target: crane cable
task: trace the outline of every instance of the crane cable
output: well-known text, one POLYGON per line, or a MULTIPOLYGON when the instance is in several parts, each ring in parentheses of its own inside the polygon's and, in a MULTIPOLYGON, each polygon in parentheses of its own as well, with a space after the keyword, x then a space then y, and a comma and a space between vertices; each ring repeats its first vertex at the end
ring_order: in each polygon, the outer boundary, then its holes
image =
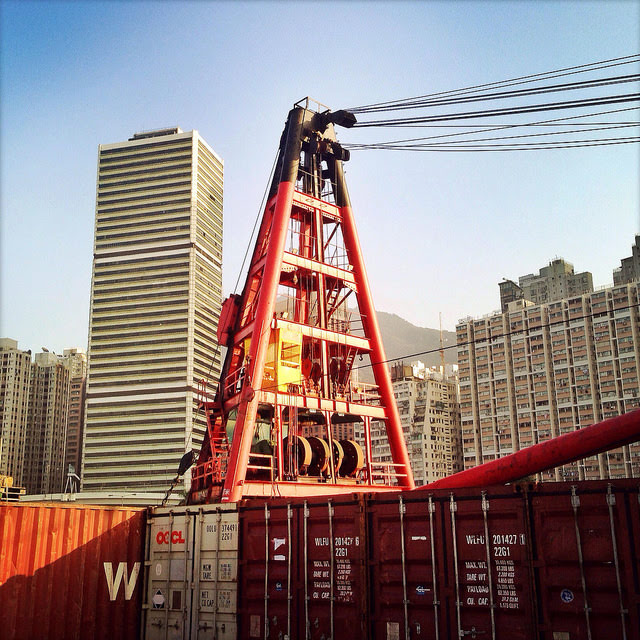
POLYGON ((495 82, 403 99, 370 104, 350 109, 354 113, 369 114, 402 110, 412 110, 417 114, 409 117, 368 120, 355 123, 352 128, 391 127, 434 127, 463 128, 467 130, 437 135, 369 143, 344 143, 343 146, 351 151, 368 150, 425 151, 505 151, 571 148, 625 144, 640 142, 640 136, 600 137, 569 139, 565 137, 577 134, 640 126, 637 120, 625 121, 594 122, 588 120, 597 115, 618 113, 637 109, 640 102, 640 92, 631 92, 595 97, 458 112, 451 112, 422 115, 418 110, 496 100, 506 100, 563 91, 585 90, 626 83, 637 83, 640 79, 640 72, 601 78, 506 90, 506 87, 535 83, 554 78, 640 62, 640 53, 628 56, 495 82), (471 124, 470 121, 499 117, 513 117, 549 111, 572 110, 590 110, 597 106, 625 104, 632 106, 532 122, 515 122, 511 124, 471 124), (504 129, 533 126, 555 128, 553 131, 506 136, 478 138, 478 134, 504 129), (553 135, 553 140, 542 142, 523 142, 522 138, 547 137, 553 135), (574 124, 585 129, 564 129, 579 119, 574 124))
POLYGON ((527 75, 506 80, 470 86, 460 89, 434 93, 405 99, 396 100, 349 108, 352 113, 361 113, 390 110, 392 107, 414 103, 421 100, 438 97, 470 94, 491 88, 500 88, 535 82, 570 75, 589 72, 606 68, 634 63, 640 61, 640 53, 632 55, 550 71, 541 73, 527 75))

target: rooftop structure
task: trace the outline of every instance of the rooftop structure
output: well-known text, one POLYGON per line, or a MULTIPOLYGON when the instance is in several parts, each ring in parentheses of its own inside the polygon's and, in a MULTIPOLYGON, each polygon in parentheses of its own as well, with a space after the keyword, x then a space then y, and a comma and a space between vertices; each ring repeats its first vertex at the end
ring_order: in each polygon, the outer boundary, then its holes
POLYGON ((540 269, 538 274, 527 274, 519 278, 519 284, 505 278, 499 285, 500 289, 501 309, 503 313, 507 310, 507 306, 510 302, 523 299, 539 304, 546 303, 593 291, 593 281, 591 272, 575 273, 573 265, 561 258, 557 257, 546 266, 540 269))

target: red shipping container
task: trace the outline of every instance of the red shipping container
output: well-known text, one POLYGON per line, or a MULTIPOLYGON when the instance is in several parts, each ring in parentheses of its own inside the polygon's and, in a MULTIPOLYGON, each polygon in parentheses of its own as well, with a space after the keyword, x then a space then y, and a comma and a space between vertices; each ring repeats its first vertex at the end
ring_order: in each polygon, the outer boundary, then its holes
POLYGON ((0 506, 0 627, 3 640, 114 638, 133 639, 140 637, 141 585, 146 516, 144 510, 77 505, 22 503, 0 506))
POLYGON ((637 479, 596 482, 525 484, 477 489, 463 489, 404 492, 395 496, 371 495, 367 501, 370 566, 370 637, 383 640, 400 639, 475 637, 496 640, 604 640, 640 638, 640 483, 637 479))
POLYGON ((306 510, 300 510, 302 533, 299 544, 299 562, 303 572, 299 579, 302 586, 303 603, 308 602, 307 609, 301 608, 299 625, 297 637, 318 640, 329 638, 350 640, 368 637, 368 610, 367 583, 368 573, 365 504, 363 496, 354 496, 354 501, 347 498, 309 502, 306 510), (309 627, 309 635, 304 635, 305 625, 309 627))
POLYGON ((294 596, 293 570, 298 568, 297 557, 292 556, 291 550, 297 546, 293 539, 298 537, 298 524, 294 520, 294 512, 286 504, 255 501, 255 508, 240 508, 240 532, 239 591, 242 595, 242 602, 238 604, 238 622, 239 638, 282 638, 286 634, 291 637, 290 629, 297 619, 297 601, 294 596))
POLYGON ((292 503, 285 500, 249 501, 240 508, 240 544, 241 548, 238 625, 240 638, 279 639, 285 637, 296 638, 348 640, 367 637, 367 565, 364 497, 357 496, 353 498, 319 499, 292 503))
POLYGON ((450 627, 457 632, 451 636, 476 635, 497 640, 524 640, 534 637, 534 598, 530 558, 531 554, 531 533, 529 529, 526 496, 517 486, 505 487, 490 487, 482 491, 475 489, 459 489, 441 501, 443 523, 442 556, 448 559, 450 582, 454 594, 449 611, 450 627))
POLYGON ((482 492, 476 489, 466 490, 401 493, 394 500, 381 496, 372 496, 370 507, 372 571, 371 580, 372 595, 371 614, 373 635, 377 638, 446 638, 478 635, 483 637, 519 640, 531 637, 532 600, 528 550, 529 542, 523 498, 508 489, 498 487, 482 492))
POLYGON ((446 597, 446 586, 443 581, 443 562, 439 555, 441 547, 441 519, 437 502, 419 495, 417 500, 409 493, 373 498, 369 506, 369 514, 372 598, 370 611, 372 636, 378 638, 417 638, 435 638, 447 625, 442 619, 442 598, 446 597))
POLYGON ((532 561, 535 568, 540 620, 540 638, 546 640, 572 640, 576 638, 630 639, 640 637, 640 488, 637 480, 626 481, 541 484, 531 498, 532 526, 535 532, 532 561))

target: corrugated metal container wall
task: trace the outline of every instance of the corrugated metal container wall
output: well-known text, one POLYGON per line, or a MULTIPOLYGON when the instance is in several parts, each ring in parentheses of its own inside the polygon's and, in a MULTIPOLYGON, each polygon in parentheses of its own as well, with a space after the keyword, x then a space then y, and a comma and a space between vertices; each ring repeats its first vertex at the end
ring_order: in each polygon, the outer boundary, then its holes
POLYGON ((193 507, 157 508, 150 511, 148 522, 150 533, 147 559, 145 566, 146 597, 143 604, 145 635, 146 640, 235 640, 237 636, 237 590, 239 534, 238 515, 235 504, 193 507))
POLYGON ((368 503, 369 541, 371 550, 370 599, 371 637, 379 639, 480 637, 495 640, 626 640, 640 638, 640 497, 638 480, 604 482, 552 483, 500 487, 406 492, 397 496, 371 496, 368 503))
POLYGON ((273 505, 265 503, 255 509, 241 510, 240 526, 241 550, 240 578, 239 590, 242 595, 242 604, 239 610, 240 638, 263 638, 291 636, 292 616, 298 617, 297 602, 291 597, 295 588, 291 571, 299 569, 298 562, 294 566, 291 551, 295 546, 293 539, 298 537, 298 527, 293 518, 294 511, 286 505, 273 505))
POLYGON ((367 561, 364 497, 288 503, 284 500, 248 502, 240 508, 241 542, 239 637, 243 639, 261 638, 269 639, 294 638, 348 640, 367 637, 367 561))
POLYGON ((140 510, 79 505, 33 504, 0 505, 0 634, 4 640, 30 640, 34 638, 60 639, 113 638, 134 639, 140 637, 141 590, 139 577, 144 548, 145 510, 140 510))
POLYGON ((304 614, 305 625, 310 631, 309 636, 304 636, 304 626, 299 627, 299 637, 320 640, 327 638, 351 640, 355 637, 367 637, 367 577, 368 567, 367 558, 365 504, 361 496, 354 501, 344 500, 314 503, 309 503, 308 508, 298 511, 303 519, 303 535, 298 548, 299 562, 303 568, 303 591, 308 597, 308 611, 304 614))
POLYGON ((522 493, 508 493, 508 488, 493 487, 481 492, 477 490, 459 490, 440 502, 445 534, 443 538, 449 545, 448 563, 455 597, 449 610, 451 627, 457 630, 457 635, 483 633, 488 637, 522 640, 530 637, 533 615, 533 602, 530 561, 530 538, 525 501, 522 493))
POLYGON ((193 560, 194 544, 193 518, 189 513, 170 514, 160 516, 155 513, 149 519, 150 526, 149 547, 149 574, 146 578, 147 591, 145 603, 146 621, 146 639, 151 640, 179 640, 189 637, 189 617, 186 610, 192 608, 190 586, 193 581, 193 560))
POLYGON ((484 488, 402 492, 295 501, 283 499, 251 500, 235 505, 156 509, 149 516, 151 540, 147 577, 146 626, 147 640, 254 640, 360 640, 444 640, 473 637, 495 640, 628 640, 640 638, 640 481, 528 484, 484 488))
POLYGON ((394 498, 373 498, 370 505, 370 516, 372 570, 371 581, 372 596, 371 611, 373 634, 378 638, 401 637, 461 637, 465 635, 482 634, 495 639, 497 629, 502 629, 508 638, 518 640, 530 638, 532 614, 531 583, 526 516, 522 496, 505 494, 505 489, 494 488, 484 492, 457 490, 453 493, 440 491, 430 495, 408 492, 394 498))
POLYGON ((532 525, 534 533, 533 562, 539 587, 538 596, 541 637, 556 640, 571 640, 578 638, 632 639, 640 637, 640 488, 636 483, 584 482, 572 488, 559 485, 542 486, 531 498, 532 525))
POLYGON ((370 504, 369 514, 371 571, 372 606, 370 611, 372 634, 378 638, 406 637, 406 630, 410 629, 411 637, 429 637, 442 629, 441 599, 447 596, 442 592, 443 570, 443 561, 435 554, 440 552, 441 529, 433 500, 406 502, 407 494, 399 494, 392 498, 386 497, 370 504))

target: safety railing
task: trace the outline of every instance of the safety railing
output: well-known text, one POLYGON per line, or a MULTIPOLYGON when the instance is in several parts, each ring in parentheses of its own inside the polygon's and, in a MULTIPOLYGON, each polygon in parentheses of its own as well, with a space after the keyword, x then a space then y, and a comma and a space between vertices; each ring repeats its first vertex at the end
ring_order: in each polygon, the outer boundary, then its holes
POLYGON ((195 466, 192 470, 192 482, 193 486, 202 489, 213 485, 217 485, 221 484, 226 473, 228 462, 228 454, 225 450, 217 456, 195 466))
MULTIPOLYGON (((254 472, 257 476, 261 473, 267 472, 269 481, 274 482, 276 477, 275 460, 274 456, 269 454, 250 453, 249 458, 249 464, 247 465, 247 469, 254 472), (267 464, 261 464, 261 462, 265 463, 267 464)), ((260 478, 264 480, 268 478, 260 478)))
POLYGON ((371 476, 370 480, 372 484, 383 484, 386 486, 395 486, 399 484, 399 479, 408 477, 405 471, 405 467, 403 464, 387 462, 373 462, 371 465, 371 476))

